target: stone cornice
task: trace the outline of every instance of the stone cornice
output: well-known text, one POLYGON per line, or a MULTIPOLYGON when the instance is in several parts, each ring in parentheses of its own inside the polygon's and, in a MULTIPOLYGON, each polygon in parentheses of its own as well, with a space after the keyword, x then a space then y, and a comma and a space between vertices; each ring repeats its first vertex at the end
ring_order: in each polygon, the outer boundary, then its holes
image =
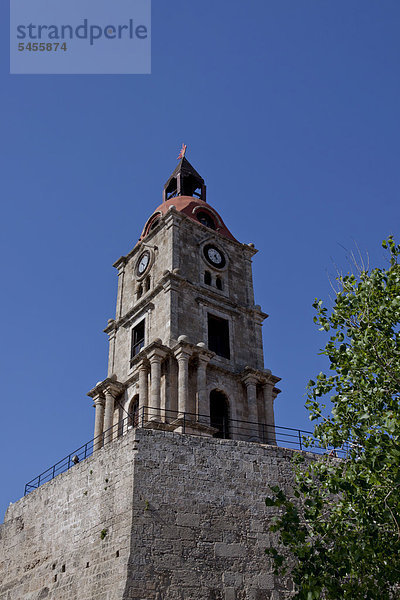
POLYGON ((201 360, 210 361, 215 355, 215 353, 209 350, 205 344, 204 342, 201 342, 196 345, 196 353, 199 359, 201 360))
POLYGON ((115 335, 116 330, 118 329, 115 319, 110 319, 109 318, 107 327, 103 330, 106 333, 110 336, 113 334, 115 335))
POLYGON ((247 312, 251 313, 255 320, 256 319, 261 324, 265 319, 269 317, 269 315, 261 310, 261 306, 259 305, 255 305, 254 308, 249 308, 247 312))
POLYGON ((225 305, 226 309, 235 314, 240 314, 240 312, 244 312, 261 322, 266 319, 269 315, 261 311, 260 305, 256 305, 252 307, 237 304, 228 297, 214 292, 205 288, 186 282, 186 283, 202 293, 202 295, 195 298, 196 302, 206 304, 217 307, 220 306, 225 305))
POLYGON ((116 269, 120 270, 120 268, 125 266, 127 262, 127 257, 123 256, 121 256, 113 263, 113 267, 118 268, 116 269))
POLYGON ((230 312, 231 314, 238 315, 244 312, 255 319, 261 324, 269 315, 261 311, 260 305, 256 305, 253 307, 248 307, 236 304, 230 299, 207 291, 203 296, 198 296, 194 299, 200 304, 204 304, 211 307, 219 309, 223 306, 223 310, 230 312))
MULTIPOLYGON (((160 355, 167 356, 172 353, 171 348, 165 345, 163 345, 161 339, 157 338, 149 344, 140 350, 140 351, 136 356, 131 359, 130 364, 131 371, 135 368, 135 372, 142 361, 149 365, 151 355, 158 352, 160 355)), ((133 374, 129 374, 129 380, 133 378, 133 374)))
POLYGON ((231 301, 223 297, 218 299, 213 297, 210 298, 205 296, 198 296, 194 299, 199 305, 203 304, 204 305, 224 312, 228 312, 233 315, 237 316, 241 314, 237 307, 237 305, 231 301))
POLYGON ((151 365, 154 359, 162 359, 166 357, 170 352, 170 350, 167 346, 163 346, 161 341, 162 340, 158 339, 153 342, 146 348, 146 352, 148 361, 149 361, 151 365))
POLYGON ((139 374, 137 366, 136 365, 135 371, 129 374, 125 382, 126 387, 128 388, 137 383, 139 379, 139 374))
POLYGON ((181 352, 184 352, 188 354, 191 359, 197 357, 209 361, 215 356, 215 353, 208 349, 202 341, 197 344, 193 344, 188 341, 187 336, 182 335, 172 346, 168 346, 162 343, 160 339, 156 339, 148 345, 141 349, 139 353, 135 357, 130 360, 131 370, 135 369, 135 373, 131 372, 127 380, 129 383, 137 377, 136 373, 141 362, 143 362, 149 366, 151 356, 158 353, 161 357, 174 356, 181 352))
POLYGON ((113 394, 118 395, 122 393, 125 389, 126 385, 112 378, 107 378, 102 381, 97 383, 95 387, 87 393, 87 396, 94 398, 100 395, 101 397, 107 390, 111 390, 113 394))
POLYGON ((225 366, 221 364, 213 362, 209 362, 208 369, 217 371, 224 374, 228 374, 231 377, 235 377, 233 378, 239 379, 239 376, 237 370, 236 372, 232 366, 232 368, 228 368, 229 365, 225 366))
POLYGON ((259 383, 260 379, 261 372, 248 366, 246 366, 240 377, 243 383, 246 385, 249 383, 255 384, 259 383))
MULTIPOLYGON (((263 372, 265 377, 266 383, 270 383, 274 385, 281 381, 281 378, 272 374, 272 372, 268 369, 264 369, 263 372)), ((277 393, 279 393, 282 391, 277 388, 277 393)))
POLYGON ((255 319, 260 323, 268 317, 268 314, 262 312, 260 306, 249 307, 237 304, 227 297, 206 289, 185 279, 179 272, 178 268, 173 271, 165 270, 160 279, 152 290, 144 295, 140 301, 122 317, 116 321, 110 319, 109 324, 103 331, 108 334, 122 326, 128 327, 132 321, 136 319, 142 310, 144 312, 154 309, 154 304, 150 301, 163 289, 165 293, 173 290, 178 291, 182 286, 187 287, 195 291, 199 294, 195 299, 199 304, 204 304, 216 308, 224 307, 224 310, 229 312, 234 315, 239 315, 242 311, 255 319))
POLYGON ((140 315, 154 309, 154 304, 148 300, 150 300, 149 296, 144 303, 140 303, 130 310, 122 317, 116 322, 116 328, 122 327, 129 327, 131 323, 141 316, 140 315))
POLYGON ((137 318, 141 311, 145 312, 154 309, 154 304, 150 301, 163 289, 165 293, 172 289, 177 291, 183 286, 188 287, 201 294, 195 298, 196 302, 205 304, 211 307, 218 308, 224 307, 224 310, 229 312, 234 315, 239 315, 242 311, 254 318, 260 323, 268 317, 268 314, 262 312, 260 306, 248 307, 237 304, 225 296, 220 295, 188 281, 179 272, 179 268, 172 271, 166 270, 153 289, 148 293, 131 309, 122 317, 116 321, 109 320, 109 324, 104 331, 108 334, 122 326, 128 327, 131 322, 137 318))
POLYGON ((186 280, 180 275, 178 267, 172 271, 166 269, 163 273, 162 276, 157 285, 161 288, 163 288, 164 292, 168 292, 172 289, 176 291, 180 289, 180 287, 186 283, 186 280))
POLYGON ((198 344, 189 343, 187 335, 183 335, 178 338, 178 341, 171 347, 171 351, 172 351, 175 357, 181 352, 185 352, 191 356, 189 357, 203 359, 209 361, 215 356, 215 353, 209 350, 203 342, 199 342, 198 344))
POLYGON ((131 371, 134 367, 136 369, 142 361, 148 364, 147 354, 146 351, 147 346, 146 348, 142 348, 139 353, 134 356, 134 357, 130 359, 130 367, 131 371))
MULTIPOLYGON (((246 366, 244 370, 240 374, 240 378, 244 383, 251 378, 253 378, 260 384, 272 384, 273 386, 281 380, 279 377, 272 375, 271 370, 267 369, 260 370, 249 367, 251 366, 246 366)), ((275 388, 273 389, 276 390, 276 394, 280 393, 281 389, 275 388)))

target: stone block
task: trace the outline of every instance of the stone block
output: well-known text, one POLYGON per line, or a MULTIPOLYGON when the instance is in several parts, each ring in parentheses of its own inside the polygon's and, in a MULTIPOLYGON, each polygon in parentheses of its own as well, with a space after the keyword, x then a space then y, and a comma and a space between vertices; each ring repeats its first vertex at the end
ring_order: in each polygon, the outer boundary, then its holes
POLYGON ((274 576, 273 574, 265 573, 266 574, 262 574, 258 575, 257 580, 258 587, 263 590, 273 590, 274 586, 274 576))
POLYGON ((226 586, 231 586, 236 588, 242 585, 243 580, 243 576, 239 573, 235 572, 224 572, 222 577, 223 581, 226 586))
POLYGON ((215 551, 215 557, 226 557, 231 558, 238 557, 242 557, 246 555, 246 549, 244 545, 239 543, 231 543, 231 544, 223 542, 217 542, 214 547, 215 551))

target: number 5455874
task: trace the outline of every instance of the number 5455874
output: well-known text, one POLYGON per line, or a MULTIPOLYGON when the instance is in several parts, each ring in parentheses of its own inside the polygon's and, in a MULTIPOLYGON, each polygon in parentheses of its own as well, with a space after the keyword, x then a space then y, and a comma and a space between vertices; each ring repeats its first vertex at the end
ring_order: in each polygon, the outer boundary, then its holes
POLYGON ((32 43, 30 42, 26 44, 22 42, 18 44, 18 51, 24 51, 45 52, 43 51, 51 52, 59 50, 65 51, 67 50, 67 46, 65 42, 61 44, 59 43, 32 43))

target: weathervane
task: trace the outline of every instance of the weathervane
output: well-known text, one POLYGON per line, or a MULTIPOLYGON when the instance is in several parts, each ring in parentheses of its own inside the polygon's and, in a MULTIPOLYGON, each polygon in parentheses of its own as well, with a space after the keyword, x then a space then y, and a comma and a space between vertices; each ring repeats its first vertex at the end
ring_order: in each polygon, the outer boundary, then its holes
POLYGON ((182 142, 182 147, 179 154, 177 159, 179 160, 183 158, 184 158, 186 151, 187 147, 188 146, 183 143, 182 142))

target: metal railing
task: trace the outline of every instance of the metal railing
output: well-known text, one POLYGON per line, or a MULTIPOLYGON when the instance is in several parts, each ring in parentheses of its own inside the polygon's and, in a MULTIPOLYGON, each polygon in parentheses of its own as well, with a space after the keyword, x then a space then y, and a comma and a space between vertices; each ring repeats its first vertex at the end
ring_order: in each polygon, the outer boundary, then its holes
POLYGON ((212 421, 209 415, 201 415, 193 413, 173 411, 165 409, 157 409, 145 406, 139 411, 124 418, 100 435, 86 443, 56 463, 26 484, 24 494, 25 495, 74 466, 93 454, 93 451, 98 449, 120 437, 133 428, 144 428, 155 429, 205 437, 211 437, 274 445, 284 448, 310 452, 316 454, 328 454, 335 457, 346 458, 349 450, 348 446, 336 449, 331 446, 321 446, 309 431, 262 423, 245 421, 223 417, 212 421))

